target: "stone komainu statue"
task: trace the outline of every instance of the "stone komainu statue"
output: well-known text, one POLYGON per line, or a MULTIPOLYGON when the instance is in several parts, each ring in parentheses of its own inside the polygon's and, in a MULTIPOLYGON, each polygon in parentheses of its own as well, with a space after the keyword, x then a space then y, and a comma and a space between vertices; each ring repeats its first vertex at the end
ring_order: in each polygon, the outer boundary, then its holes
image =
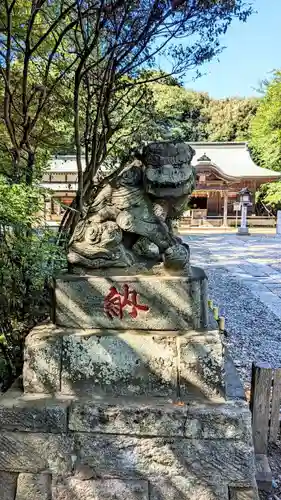
POLYGON ((189 247, 173 234, 172 220, 179 217, 184 210, 187 200, 195 186, 195 170, 190 164, 195 151, 188 145, 184 143, 156 142, 148 144, 137 158, 121 167, 118 173, 110 177, 99 178, 98 186, 85 210, 85 214, 76 227, 69 244, 68 260, 73 270, 80 268, 96 269, 100 268, 129 267, 136 269, 151 267, 162 262, 166 268, 189 270, 189 247))

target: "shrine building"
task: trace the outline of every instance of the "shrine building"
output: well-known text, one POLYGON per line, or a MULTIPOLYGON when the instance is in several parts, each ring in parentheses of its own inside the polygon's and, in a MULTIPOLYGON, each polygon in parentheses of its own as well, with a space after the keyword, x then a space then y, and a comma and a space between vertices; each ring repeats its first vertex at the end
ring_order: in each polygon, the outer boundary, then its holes
POLYGON ((196 170, 196 189, 192 194, 190 205, 193 210, 193 217, 198 211, 198 217, 214 217, 223 216, 225 226, 227 224, 227 216, 235 216, 234 207, 234 202, 238 201, 240 189, 247 187, 252 194, 252 201, 253 205, 249 213, 255 213, 255 194, 260 185, 266 183, 274 181, 281 178, 281 173, 257 166, 253 161, 248 150, 247 143, 243 142, 196 142, 194 143, 189 143, 196 152, 193 158, 193 164, 196 170))
MULTIPOLYGON (((255 192, 262 184, 274 181, 281 178, 280 173, 257 166, 253 161, 248 150, 247 143, 243 142, 195 142, 190 144, 195 151, 192 163, 196 170, 196 188, 192 195, 190 202, 190 213, 191 217, 200 219, 205 218, 221 218, 223 224, 227 225, 228 217, 235 216, 234 205, 242 188, 246 187, 251 191, 253 204, 251 212, 255 214, 255 192)), ((77 188, 77 169, 75 155, 68 155, 54 157, 43 177, 42 186, 52 190, 54 194, 52 198, 46 202, 46 216, 47 220, 59 221, 61 215, 64 210, 61 204, 69 205, 74 198, 77 188)))

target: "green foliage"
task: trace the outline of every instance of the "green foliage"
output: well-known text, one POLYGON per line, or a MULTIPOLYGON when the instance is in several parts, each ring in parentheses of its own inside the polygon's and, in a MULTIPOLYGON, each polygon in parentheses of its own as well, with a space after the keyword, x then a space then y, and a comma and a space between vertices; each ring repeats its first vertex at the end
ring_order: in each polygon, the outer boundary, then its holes
MULTIPOLYGON (((281 171, 281 71, 276 71, 272 79, 263 83, 262 94, 256 114, 251 123, 250 128, 250 146, 253 158, 260 166, 277 171, 281 171)), ((275 212, 281 208, 281 182, 278 181, 261 186, 257 194, 257 201, 259 205, 275 212)))
MULTIPOLYGON (((148 77, 154 80, 146 84, 144 93, 144 84, 140 87, 135 87, 133 96, 129 96, 127 103, 120 102, 123 110, 143 92, 143 98, 122 123, 121 128, 114 137, 115 143, 114 150, 117 157, 128 149, 131 145, 135 147, 148 140, 211 141, 245 141, 249 139, 249 127, 258 105, 259 100, 255 98, 251 99, 233 98, 217 100, 213 99, 207 94, 190 90, 183 87, 177 79, 169 76, 164 73, 150 71, 142 74, 141 78, 148 77)), ((121 112, 118 107, 116 115, 117 118, 121 112)), ((112 152, 109 147, 108 151, 112 152)))
POLYGON ((270 211, 276 212, 281 209, 281 181, 277 181, 271 183, 263 184, 257 192, 256 195, 256 202, 266 208, 270 211))
POLYGON ((0 172, 7 176, 15 182, 27 181, 30 185, 34 177, 37 178, 42 168, 42 160, 56 149, 67 143, 72 127, 71 119, 72 115, 72 95, 70 73, 73 72, 72 66, 76 56, 70 51, 70 40, 67 36, 67 27, 71 29, 70 13, 73 3, 59 1, 49 2, 43 0, 35 5, 31 0, 0 0, 0 49, 1 53, 0 70, 0 151, 1 163, 0 172))
MULTIPOLYGON (((207 93, 196 92, 185 88, 175 79, 171 79, 164 74, 159 74, 159 80, 149 84, 152 95, 150 106, 145 112, 149 114, 150 126, 149 131, 151 138, 162 140, 207 141, 245 141, 249 139, 249 127, 258 105, 258 99, 243 99, 233 98, 216 100, 211 98, 207 93)), ((141 133, 146 138, 148 128, 144 128, 141 133)), ((152 73, 152 77, 157 77, 157 73, 152 73)))
POLYGON ((208 140, 213 141, 248 141, 250 135, 249 131, 251 120, 255 115, 259 101, 257 98, 230 98, 226 99, 210 99, 207 114, 209 119, 206 129, 208 140))
POLYGON ((14 228, 1 226, 0 263, 0 358, 5 360, 5 369, 1 380, 8 384, 20 373, 22 365, 22 352, 25 336, 37 322, 48 317, 49 311, 49 300, 48 285, 52 276, 66 264, 65 252, 52 241, 53 235, 46 232, 41 236, 35 233, 29 234, 14 228))
POLYGON ((265 83, 264 91, 264 95, 261 100, 255 117, 252 121, 251 126, 251 139, 250 144, 253 151, 254 158, 261 166, 278 171, 281 170, 281 71, 277 71, 271 81, 265 83))
MULTIPOLYGON (((147 82, 145 97, 140 105, 134 109, 126 123, 126 135, 134 144, 147 140, 212 141, 245 141, 249 139, 249 126, 258 106, 259 100, 255 98, 249 99, 244 98, 213 99, 207 94, 186 89, 176 78, 162 72, 148 71, 142 73, 140 79, 151 77, 151 82, 147 82), (133 130, 137 123, 137 131, 133 130)), ((120 141, 119 148, 121 149, 126 145, 120 141)))
MULTIPOLYGON (((148 84, 138 85, 135 79, 127 77, 122 77, 122 85, 127 86, 132 85, 125 96, 122 88, 112 96, 110 108, 109 106, 111 126, 115 133, 108 139, 106 147, 106 154, 107 160, 120 161, 127 157, 129 152, 139 147, 143 141, 154 139, 154 119, 153 94, 151 89, 148 84)), ((85 118, 86 114, 82 108, 81 123, 85 118)), ((95 103, 93 103, 92 115, 95 116, 95 103)))
POLYGON ((206 139, 206 125, 208 118, 206 112, 209 101, 209 95, 188 90, 181 86, 162 83, 156 83, 150 84, 153 93, 154 101, 154 134, 157 139, 168 140, 198 141, 206 139))
POLYGON ((23 343, 25 335, 34 324, 48 315, 48 284, 52 276, 60 269, 66 266, 66 259, 64 249, 55 244, 54 235, 47 231, 41 232, 35 228, 41 221, 38 213, 42 207, 42 191, 37 187, 27 186, 23 184, 9 184, 4 178, 0 179, 0 354, 0 365, 4 356, 4 379, 8 384, 21 368, 23 343))
POLYGON ((34 221, 36 212, 43 209, 43 192, 39 187, 29 186, 25 184, 10 184, 4 177, 0 178, 0 223, 4 226, 17 226, 26 227, 34 221))

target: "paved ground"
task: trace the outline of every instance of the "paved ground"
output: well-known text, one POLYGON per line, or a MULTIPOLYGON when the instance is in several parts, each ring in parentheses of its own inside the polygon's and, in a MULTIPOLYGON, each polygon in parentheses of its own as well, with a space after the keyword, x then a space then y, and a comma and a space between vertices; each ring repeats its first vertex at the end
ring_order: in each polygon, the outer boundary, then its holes
POLYGON ((281 237, 270 235, 253 235, 249 237, 240 237, 233 234, 182 235, 191 247, 192 264, 199 265, 206 270, 209 280, 209 296, 220 309, 220 313, 225 316, 229 348, 235 363, 246 385, 250 382, 251 365, 252 361, 261 361, 270 363, 274 367, 281 366, 281 237))

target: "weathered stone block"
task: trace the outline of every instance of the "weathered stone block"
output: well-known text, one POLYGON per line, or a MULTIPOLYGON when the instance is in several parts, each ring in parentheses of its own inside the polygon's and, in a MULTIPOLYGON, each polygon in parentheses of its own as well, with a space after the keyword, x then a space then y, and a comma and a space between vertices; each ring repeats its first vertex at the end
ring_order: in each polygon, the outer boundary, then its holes
POLYGON ((141 403, 138 399, 132 400, 119 400, 110 401, 88 400, 73 402, 70 408, 69 419, 69 429, 73 431, 109 434, 116 434, 140 436, 170 436, 203 439, 228 439, 243 440, 248 443, 252 443, 251 422, 251 415, 246 403, 239 405, 231 403, 211 402, 190 401, 186 405, 180 406, 160 400, 160 398, 141 403))
POLYGON ((24 388, 25 392, 44 392, 53 393, 60 390, 61 353, 62 349, 62 339, 59 330, 55 328, 53 324, 45 324, 34 328, 25 341, 24 357, 23 380, 24 388))
POLYGON ((256 472, 256 478, 257 484, 259 489, 270 492, 272 488, 272 481, 273 477, 271 469, 269 463, 267 455, 263 454, 255 454, 256 472))
POLYGON ((239 377, 238 372, 235 366, 229 353, 227 347, 224 350, 224 383, 225 395, 226 399, 231 400, 245 400, 245 394, 243 385, 239 377))
POLYGON ((223 393, 222 375, 223 369, 223 352, 222 343, 218 331, 209 331, 203 334, 189 334, 181 336, 179 340, 180 376, 180 387, 181 393, 190 392, 190 385, 194 385, 194 391, 198 390, 208 396, 210 396, 214 393, 223 393))
POLYGON ((221 367, 223 358, 223 349, 220 335, 218 330, 210 330, 205 333, 193 331, 185 333, 179 337, 180 341, 180 353, 182 362, 186 365, 193 365, 198 363, 198 359, 204 361, 206 365, 210 359, 213 365, 221 367))
POLYGON ((64 275, 56 280, 54 293, 55 299, 55 310, 54 319, 56 324, 67 327, 86 328, 102 328, 164 330, 183 330, 203 326, 201 320, 201 284, 206 278, 204 271, 194 267, 194 275, 190 277, 177 275, 156 275, 118 276, 104 276, 100 274, 88 276, 64 275), (197 287, 193 287, 193 282, 198 283, 197 287))
POLYGON ((52 499, 55 500, 108 500, 149 500, 148 489, 148 482, 140 480, 121 479, 105 479, 99 480, 93 479, 82 481, 72 477, 60 481, 55 484, 52 489, 52 499))
POLYGON ((67 431, 67 410, 69 403, 49 398, 43 398, 38 395, 31 394, 25 395, 19 391, 9 390, 0 399, 0 429, 37 432, 43 432, 62 433, 67 431))
POLYGON ((199 477, 195 477, 191 475, 188 475, 184 477, 176 476, 168 478, 159 477, 151 478, 150 481, 150 500, 225 500, 229 500, 227 487, 224 483, 214 484, 206 483, 199 477))
POLYGON ((184 436, 187 410, 186 407, 178 407, 174 405, 160 401, 143 403, 137 400, 119 402, 121 400, 109 403, 87 401, 81 402, 75 402, 71 405, 69 417, 69 429, 73 431, 114 434, 156 436, 184 436))
POLYGON ((106 335, 97 335, 103 331, 94 330, 86 331, 80 330, 77 334, 65 335, 63 339, 62 372, 61 392, 67 394, 74 394, 78 391, 94 395, 97 391, 109 394, 130 395, 134 394, 169 395, 175 394, 177 385, 177 350, 175 337, 156 335, 139 335, 134 332, 123 333, 119 334, 113 331, 105 331, 106 335))
POLYGON ((17 481, 18 474, 10 472, 5 472, 1 471, 0 474, 0 490, 1 500, 14 500, 15 498, 16 493, 17 481))
POLYGON ((244 487, 255 485, 255 469, 253 448, 242 441, 224 440, 202 440, 175 438, 137 438, 137 437, 82 434, 75 434, 76 449, 80 451, 80 458, 81 462, 93 467, 98 474, 117 475, 121 473, 148 477, 155 476, 169 477, 178 476, 188 476, 199 477, 201 481, 207 484, 221 483, 244 487))
POLYGON ((69 472, 72 468, 73 446, 73 441, 72 437, 68 435, 48 434, 31 433, 23 432, 2 432, 0 435, 0 470, 12 472, 37 473, 44 471, 49 471, 56 474, 61 474, 69 472))
POLYGON ((51 475, 47 474, 39 474, 21 473, 18 477, 16 500, 51 500, 51 475))
POLYGON ((258 491, 256 487, 252 488, 229 488, 229 500, 259 500, 259 496, 258 491))
POLYGON ((105 329, 86 330, 80 329, 56 328, 51 323, 35 328, 27 338, 23 378, 25 392, 52 393, 60 391, 65 394, 74 394, 83 390, 86 394, 104 393, 109 394, 171 396, 179 395, 179 381, 181 388, 181 395, 190 394, 211 397, 220 390, 219 378, 223 363, 221 341, 216 331, 199 332, 192 330, 187 332, 171 331, 154 332, 137 330, 125 331, 105 329))
POLYGON ((189 438, 234 440, 246 442, 251 446, 252 442, 251 414, 246 403, 238 405, 228 402, 223 404, 209 403, 195 403, 187 409, 187 414, 185 426, 185 436, 189 438))

